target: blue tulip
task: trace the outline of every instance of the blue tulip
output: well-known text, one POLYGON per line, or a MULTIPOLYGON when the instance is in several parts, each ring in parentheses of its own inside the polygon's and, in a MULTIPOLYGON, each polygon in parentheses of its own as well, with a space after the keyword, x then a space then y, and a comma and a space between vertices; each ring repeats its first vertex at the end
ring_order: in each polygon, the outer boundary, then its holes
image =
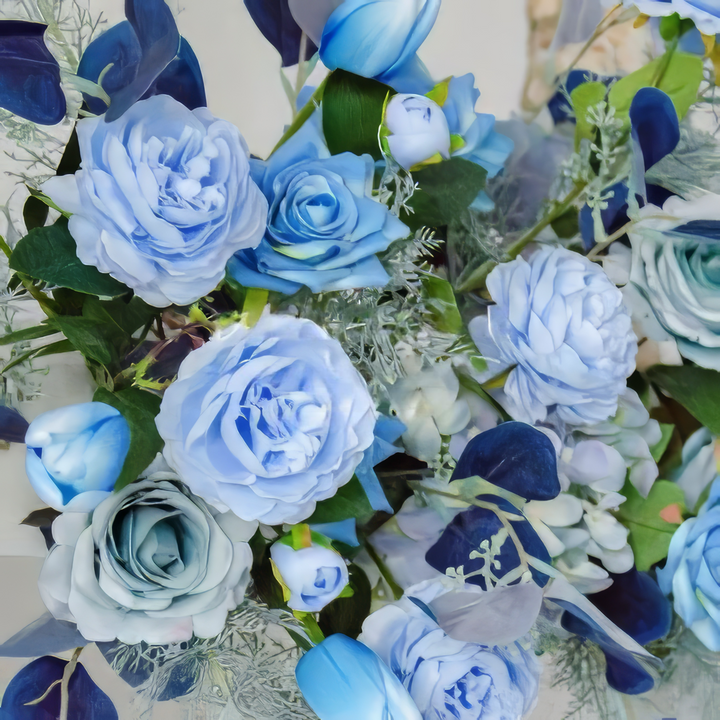
POLYGON ((309 705, 321 720, 355 720, 359 718, 381 718, 385 720, 421 720, 420 713, 407 691, 393 673, 371 649, 359 642, 341 634, 334 634, 306 653, 297 664, 296 676, 299 687, 309 705))
POLYGON ((56 510, 74 512, 90 512, 103 500, 111 494, 128 452, 130 443, 130 431, 127 421, 115 408, 103 403, 94 402, 68 406, 44 413, 31 423, 26 434, 27 453, 26 458, 26 471, 32 487, 41 499, 56 510))
POLYGON ((383 76, 393 76, 408 62, 414 62, 414 55, 433 27, 439 11, 441 0, 357 0, 345 0, 331 15, 324 27, 320 47, 320 59, 330 69, 342 69, 365 77, 383 80, 383 76))
POLYGON ((0 22, 0 107, 34 123, 45 125, 53 125, 58 123, 65 117, 66 103, 61 85, 59 65, 46 46, 43 37, 47 25, 22 21, 8 20, 0 22))
POLYGON ((451 480, 478 476, 506 490, 529 500, 550 500, 557 496, 561 489, 558 477, 556 454, 553 444, 545 434, 528 424, 520 422, 506 422, 476 436, 468 443, 457 464, 451 480))

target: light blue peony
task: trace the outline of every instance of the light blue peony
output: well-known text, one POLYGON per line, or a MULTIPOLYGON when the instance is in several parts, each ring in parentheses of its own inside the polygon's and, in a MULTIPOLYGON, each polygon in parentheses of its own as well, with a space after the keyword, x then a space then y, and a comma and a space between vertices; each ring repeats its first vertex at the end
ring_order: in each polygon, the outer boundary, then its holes
POLYGON ((323 141, 315 117, 265 162, 252 160, 252 174, 270 204, 266 234, 258 248, 239 251, 229 264, 229 272, 240 283, 249 287, 261 287, 290 294, 307 285, 314 293, 386 285, 388 276, 376 254, 386 249, 390 243, 408 236, 409 229, 382 204, 372 198, 374 163, 369 155, 359 156, 349 153, 331 156, 323 141))
POLYGON ((296 676, 299 688, 309 705, 321 720, 355 720, 359 718, 370 720, 421 720, 421 715, 405 689, 387 666, 374 652, 365 645, 344 635, 337 633, 330 636, 306 653, 297 663, 296 676))
POLYGON ((562 421, 574 425, 590 425, 606 421, 617 412, 618 396, 625 391, 627 377, 634 371, 637 342, 621 293, 611 282, 600 267, 583 256, 565 249, 544 246, 526 260, 521 257, 498 266, 488 275, 487 286, 495 304, 489 307, 488 314, 474 318, 469 325, 472 338, 488 361, 490 376, 510 368, 501 401, 513 418, 533 424, 545 420, 549 413, 555 412, 562 421))
POLYGON ((666 595, 673 595, 674 609, 692 631, 707 648, 715 652, 720 651, 720 481, 716 480, 711 489, 710 495, 697 517, 687 520, 677 529, 672 538, 665 567, 657 571, 658 584, 666 595))
POLYGON ((421 601, 406 596, 395 604, 385 606, 368 617, 363 624, 362 633, 358 639, 372 649, 392 670, 412 697, 424 720, 518 720, 533 708, 537 700, 540 666, 533 653, 518 642, 508 647, 490 647, 451 638, 439 627, 430 611, 421 601))
POLYGON ((104 403, 92 402, 63 407, 42 414, 31 423, 26 434, 26 473, 34 490, 41 499, 56 510, 68 512, 89 512, 112 493, 115 482, 119 476, 129 449, 130 431, 127 421, 116 409, 104 403))
POLYGON ((678 13, 681 18, 690 18, 702 33, 709 35, 714 35, 720 31, 720 3, 716 0, 623 0, 623 4, 628 7, 635 6, 641 13, 651 16, 666 16, 678 13))
POLYGON ((136 103, 117 120, 107 123, 102 117, 79 120, 77 128, 82 164, 76 175, 56 176, 45 183, 42 190, 63 210, 72 214, 68 228, 76 242, 78 258, 131 287, 148 304, 159 307, 190 304, 213 290, 224 277, 226 263, 237 250, 256 246, 264 233, 268 204, 250 176, 247 145, 235 126, 212 116, 205 107, 191 111, 168 96, 160 95, 136 103))
POLYGON ((441 0, 344 0, 330 15, 324 25, 319 50, 321 60, 330 70, 341 69, 369 78, 376 78, 384 82, 415 60, 415 54, 433 27, 440 8, 441 0))
POLYGON ((165 443, 164 456, 192 491, 221 510, 230 509, 244 520, 258 520, 271 525, 300 522, 311 515, 318 500, 327 499, 351 479, 366 450, 373 443, 376 412, 368 388, 339 343, 311 321, 287 316, 266 315, 251 329, 239 324, 226 328, 201 347, 191 352, 180 366, 177 380, 166 390, 156 424, 165 443))

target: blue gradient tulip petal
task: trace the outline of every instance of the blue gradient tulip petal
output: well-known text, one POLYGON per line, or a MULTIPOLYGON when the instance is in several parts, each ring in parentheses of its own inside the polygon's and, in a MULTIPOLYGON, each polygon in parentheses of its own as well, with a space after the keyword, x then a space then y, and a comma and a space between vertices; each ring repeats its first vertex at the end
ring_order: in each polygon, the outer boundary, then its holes
POLYGON ((55 125, 64 119, 66 108, 66 102, 61 86, 59 65, 46 46, 43 37, 47 26, 39 23, 11 20, 0 21, 0 107, 5 109, 23 118, 42 125, 55 125))

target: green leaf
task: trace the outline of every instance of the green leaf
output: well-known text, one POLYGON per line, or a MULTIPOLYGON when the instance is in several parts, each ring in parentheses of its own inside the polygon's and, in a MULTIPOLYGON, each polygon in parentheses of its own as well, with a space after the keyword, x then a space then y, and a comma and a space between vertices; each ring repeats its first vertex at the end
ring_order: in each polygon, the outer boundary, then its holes
POLYGON ((691 365, 675 366, 654 365, 647 372, 649 379, 656 384, 671 397, 686 408, 698 421, 707 427, 714 435, 720 435, 720 372, 691 365))
POLYGON ((439 331, 455 334, 460 334, 463 330, 463 322, 456 301, 452 286, 447 280, 434 276, 426 275, 421 277, 424 294, 426 297, 425 304, 429 311, 432 322, 439 331))
POLYGON ((661 438, 659 442, 650 449, 653 460, 657 463, 659 463, 665 452, 671 440, 675 427, 675 425, 671 423, 659 423, 661 431, 661 438))
POLYGON ((46 321, 41 325, 27 328, 6 334, 0 337, 0 346, 23 342, 40 338, 59 332, 58 328, 50 321, 46 321))
POLYGON ((42 200, 30 194, 23 207, 23 218, 28 231, 44 226, 48 216, 49 208, 42 200))
POLYGON ((438 164, 429 166, 413 174, 413 179, 420 185, 407 204, 415 211, 411 214, 401 212, 401 219, 413 229, 423 226, 440 227, 447 225, 455 218, 460 216, 475 200, 480 192, 484 189, 487 173, 484 168, 466 159, 456 157, 438 164))
POLYGON ((128 303, 123 297, 108 301, 102 301, 94 297, 87 298, 83 306, 83 315, 100 323, 113 323, 119 332, 129 338, 135 331, 144 326, 162 312, 157 308, 151 307, 138 297, 134 295, 128 303))
POLYGON ((575 144, 575 149, 578 150, 582 139, 594 140, 596 131, 596 127, 588 120, 588 110, 604 100, 607 90, 605 84, 601 82, 587 82, 580 85, 573 90, 571 94, 571 100, 576 119, 575 144))
POLYGON ((64 287, 88 294, 109 297, 116 297, 129 292, 127 287, 108 275, 101 273, 93 266, 84 265, 78 258, 76 252, 76 244, 68 229, 66 218, 60 218, 54 225, 33 230, 18 242, 12 254, 10 265, 11 269, 47 283, 64 287))
POLYGON ((357 155, 369 154, 376 160, 382 159, 378 138, 379 129, 383 121, 383 109, 387 96, 395 93, 391 88, 375 80, 364 78, 342 70, 336 70, 329 78, 324 93, 322 103, 323 131, 328 147, 333 155, 345 152, 351 152, 357 155))
POLYGON ((699 86, 703 76, 703 63, 701 57, 687 53, 673 52, 669 60, 667 53, 616 82, 610 90, 608 98, 610 103, 616 110, 617 117, 627 122, 630 107, 637 91, 644 87, 657 87, 669 95, 675 106, 679 119, 683 118, 697 98, 699 86))
POLYGON ((137 388, 128 388, 114 393, 100 387, 94 394, 93 401, 103 402, 116 408, 126 419, 130 427, 131 439, 129 452, 115 486, 115 490, 119 490, 137 479, 138 475, 152 462, 164 445, 155 425, 155 418, 159 412, 161 400, 157 395, 137 388))
POLYGON ((96 361, 105 366, 109 365, 119 359, 115 348, 116 330, 112 325, 100 322, 92 318, 73 316, 54 315, 54 319, 61 331, 74 347, 84 356, 96 361))
POLYGON ((5 373, 15 367, 32 358, 35 358, 74 351, 75 349, 71 343, 67 340, 61 340, 46 346, 32 349, 8 362, 0 371, 0 375, 5 373))
POLYGON ((571 207, 562 215, 554 220, 550 223, 553 230, 560 239, 569 239, 575 237, 580 232, 579 221, 579 213, 577 208, 571 207))
POLYGON ((671 481, 658 480, 653 485, 647 498, 643 498, 628 480, 620 493, 626 497, 615 515, 629 531, 628 541, 635 555, 635 564, 638 570, 647 572, 651 566, 666 558, 672 536, 680 525, 668 522, 660 516, 660 512, 673 505, 678 505, 681 511, 685 511, 684 494, 681 488, 671 481))
POLYGON ((311 517, 304 522, 311 524, 328 523, 355 517, 360 519, 372 516, 374 511, 368 500, 365 492, 357 477, 353 476, 352 480, 340 488, 333 497, 318 503, 315 511, 311 517))

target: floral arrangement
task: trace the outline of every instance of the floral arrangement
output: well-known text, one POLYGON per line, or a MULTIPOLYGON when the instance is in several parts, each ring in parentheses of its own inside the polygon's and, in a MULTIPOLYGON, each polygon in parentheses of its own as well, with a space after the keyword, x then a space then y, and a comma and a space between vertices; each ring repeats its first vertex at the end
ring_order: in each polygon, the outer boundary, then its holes
POLYGON ((634 0, 604 8, 598 0, 575 2, 580 34, 590 41, 620 19, 654 27, 657 53, 643 68, 619 78, 582 70, 583 54, 556 82, 542 122, 505 121, 474 111, 479 95, 472 75, 432 78, 417 54, 440 12, 440 0, 245 0, 247 12, 299 78, 288 90, 295 117, 267 159, 252 155, 240 131, 208 109, 200 64, 163 0, 125 0, 126 21, 103 30, 84 17, 74 53, 50 4, 38 1, 26 18, 0 21, 0 103, 3 125, 37 134, 63 121, 72 131, 53 159, 37 156, 47 173, 25 177, 23 220, 0 239, 4 268, 0 440, 26 445, 26 474, 40 508, 23 521, 41 530, 49 546, 38 584, 48 614, 0 646, 0 656, 31 658, 1 696, 0 719, 112 720, 118 712, 82 662, 91 644, 146 703, 185 699, 203 707, 203 717, 431 720, 520 720, 533 712, 542 683, 565 684, 575 696, 573 711, 623 719, 629 696, 654 697, 678 675, 688 646, 720 658, 720 487, 716 445, 720 427, 720 152, 714 104, 720 69, 720 13, 708 2, 634 0), (43 358, 65 352, 81 356, 96 386, 92 400, 23 418, 19 402, 43 358), (15 321, 16 309, 30 305, 44 317, 34 324, 15 321), (319 58, 328 72, 315 86, 307 85, 319 58))

